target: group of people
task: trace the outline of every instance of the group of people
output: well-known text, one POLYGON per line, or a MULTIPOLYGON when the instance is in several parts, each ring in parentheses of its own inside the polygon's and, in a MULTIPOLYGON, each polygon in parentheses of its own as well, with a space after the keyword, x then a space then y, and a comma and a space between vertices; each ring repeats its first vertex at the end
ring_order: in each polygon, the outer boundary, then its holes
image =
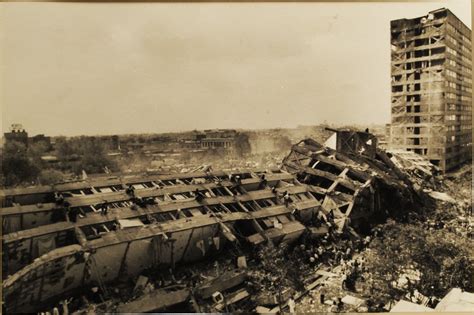
POLYGON ((308 237, 296 249, 296 255, 303 258, 308 263, 315 266, 322 263, 332 266, 341 264, 351 259, 353 252, 354 242, 345 235, 336 233, 332 231, 327 233, 321 238, 316 239, 308 237))
POLYGON ((49 311, 40 312, 37 314, 44 315, 67 315, 70 313, 70 309, 69 305, 71 302, 72 298, 70 298, 68 299, 63 300, 58 304, 60 305, 55 306, 49 311))
POLYGON ((363 276, 362 275, 365 271, 365 261, 364 258, 357 259, 343 262, 342 267, 343 276, 342 281, 342 289, 356 292, 356 281, 363 276))
MULTIPOLYGON (((342 312, 344 307, 344 303, 342 302, 342 298, 335 298, 331 300, 329 312, 334 313, 342 312)), ((319 289, 320 299, 320 304, 327 304, 326 297, 327 293, 327 289, 324 283, 322 283, 319 289)))
MULTIPOLYGON (((53 223, 62 221, 66 220, 66 216, 69 221, 74 223, 77 222, 77 218, 82 214, 81 210, 77 207, 71 208, 69 201, 65 200, 64 195, 56 191, 54 194, 55 203, 56 207, 53 210, 51 220, 53 223)), ((99 208, 101 215, 107 215, 109 207, 107 200, 103 200, 105 201, 99 206, 99 208)))
POLYGON ((335 218, 333 210, 332 209, 326 214, 324 214, 323 211, 313 212, 311 220, 311 224, 316 227, 321 227, 323 224, 328 227, 330 235, 334 232, 336 225, 334 220, 335 218))
POLYGON ((70 208, 70 203, 65 199, 63 194, 58 192, 54 192, 55 207, 53 210, 51 220, 53 223, 63 221, 67 219, 72 222, 76 222, 77 218, 80 214, 79 208, 70 208))

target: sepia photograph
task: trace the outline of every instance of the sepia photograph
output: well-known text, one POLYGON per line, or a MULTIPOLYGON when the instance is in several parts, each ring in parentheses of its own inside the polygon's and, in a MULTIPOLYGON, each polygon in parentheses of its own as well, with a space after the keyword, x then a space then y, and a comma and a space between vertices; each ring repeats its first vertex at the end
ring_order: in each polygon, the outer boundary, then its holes
POLYGON ((0 4, 0 152, 1 274, 2 313, 52 315, 120 313, 236 313, 240 314, 474 312, 474 263, 472 197, 472 8, 470 0, 369 1, 245 2, 6 1, 0 4))

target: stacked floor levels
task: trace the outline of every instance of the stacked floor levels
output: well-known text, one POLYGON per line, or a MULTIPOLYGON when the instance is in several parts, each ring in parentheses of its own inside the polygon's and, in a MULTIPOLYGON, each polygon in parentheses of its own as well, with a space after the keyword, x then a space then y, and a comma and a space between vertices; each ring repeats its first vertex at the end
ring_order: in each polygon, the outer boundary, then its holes
MULTIPOLYGON (((368 229, 377 217, 398 216, 413 209, 420 209, 419 196, 406 172, 396 166, 385 152, 378 150, 376 138, 367 132, 336 131, 336 149, 330 149, 310 139, 298 142, 283 162, 283 169, 215 171, 168 174, 148 174, 90 179, 53 185, 0 190, 0 212, 2 216, 2 289, 5 313, 36 312, 53 307, 65 298, 78 297, 91 288, 99 287, 104 294, 105 299, 113 299, 114 293, 108 289, 138 278, 142 273, 161 272, 202 259, 215 257, 219 252, 228 251, 239 253, 252 252, 268 242, 276 246, 293 243, 301 237, 315 239, 334 232, 339 234, 347 232, 354 237, 358 237, 349 224, 356 230, 368 229)), ((175 291, 177 285, 171 284, 165 299, 162 286, 147 297, 119 306, 118 312, 151 311, 188 298, 191 293, 186 289, 175 291)), ((200 298, 208 299, 217 291, 212 285, 204 288, 200 298)), ((243 279, 238 272, 230 278, 243 279)), ((227 303, 233 299, 229 295, 225 299, 227 303)))
POLYGON ((472 135, 471 104, 472 85, 471 76, 471 30, 446 8, 430 12, 427 16, 410 19, 402 19, 391 21, 392 75, 392 117, 390 135, 390 148, 408 150, 425 156, 433 163, 445 171, 455 167, 471 158, 472 135))

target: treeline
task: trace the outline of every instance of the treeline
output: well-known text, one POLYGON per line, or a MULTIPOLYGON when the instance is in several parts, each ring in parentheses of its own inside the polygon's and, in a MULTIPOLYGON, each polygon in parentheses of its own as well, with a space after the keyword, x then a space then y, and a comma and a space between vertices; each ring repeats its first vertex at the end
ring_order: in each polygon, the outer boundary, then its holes
POLYGON ((94 173, 104 173, 106 169, 117 172, 118 168, 116 162, 107 156, 104 145, 101 140, 93 137, 76 137, 71 139, 61 138, 57 138, 54 150, 50 150, 45 143, 35 143, 29 144, 27 148, 23 143, 11 141, 5 144, 0 159, 2 162, 2 171, 0 179, 0 183, 3 187, 7 187, 36 184, 49 184, 62 181, 70 177, 78 176, 84 171, 89 174, 94 173), (50 156, 58 158, 51 161, 41 159, 44 156, 50 156))

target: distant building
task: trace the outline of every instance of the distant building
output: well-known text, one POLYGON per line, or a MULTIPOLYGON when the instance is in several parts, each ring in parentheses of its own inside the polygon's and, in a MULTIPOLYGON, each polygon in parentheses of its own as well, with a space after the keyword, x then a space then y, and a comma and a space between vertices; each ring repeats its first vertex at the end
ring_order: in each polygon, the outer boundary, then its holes
POLYGON ((29 138, 29 142, 35 144, 42 143, 46 146, 48 151, 52 149, 51 139, 52 138, 44 135, 44 134, 40 134, 29 138))
POLYGON ((186 140, 182 140, 180 143, 181 146, 186 149, 197 149, 201 148, 201 142, 197 140, 193 139, 190 139, 186 140))
POLYGON ((236 130, 205 130, 203 135, 198 135, 197 139, 200 141, 201 148, 206 149, 216 149, 221 148, 229 150, 233 150, 235 147, 236 138, 238 134, 236 130))
POLYGON ((201 140, 201 148, 212 149, 222 148, 227 149, 231 149, 235 147, 235 139, 233 138, 206 138, 201 140))
POLYGON ((449 170, 471 159, 472 137, 472 95, 471 30, 449 10, 444 8, 429 12, 426 16, 410 19, 402 19, 391 21, 391 45, 392 49, 391 74, 392 83, 391 106, 391 114, 390 147, 394 149, 404 149, 424 156, 444 171, 449 170))
POLYGON ((10 130, 10 132, 6 133, 4 133, 5 142, 8 143, 13 141, 23 143, 27 148, 28 146, 28 134, 21 124, 12 124, 10 130))

